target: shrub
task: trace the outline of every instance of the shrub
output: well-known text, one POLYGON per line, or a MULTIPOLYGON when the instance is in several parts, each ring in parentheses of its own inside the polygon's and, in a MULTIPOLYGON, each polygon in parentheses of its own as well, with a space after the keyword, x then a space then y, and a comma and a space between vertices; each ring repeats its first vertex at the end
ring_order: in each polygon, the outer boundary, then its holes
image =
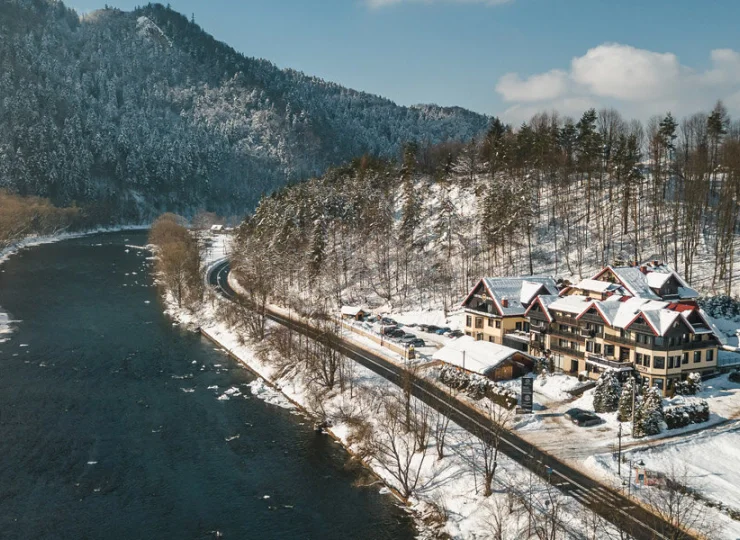
POLYGON ((696 395, 697 392, 701 391, 702 385, 700 373, 694 372, 695 373, 690 373, 685 381, 677 382, 674 387, 675 395, 690 396, 696 395))
POLYGON ((438 378, 444 384, 452 388, 463 392, 472 399, 479 400, 486 396, 493 402, 508 409, 513 408, 518 402, 515 391, 497 384, 493 381, 483 376, 466 372, 450 366, 443 366, 439 368, 438 378))
POLYGON ((693 424, 705 422, 709 420, 709 404, 704 400, 699 400, 694 402, 682 405, 667 406, 663 412, 665 422, 669 430, 683 427, 693 424))

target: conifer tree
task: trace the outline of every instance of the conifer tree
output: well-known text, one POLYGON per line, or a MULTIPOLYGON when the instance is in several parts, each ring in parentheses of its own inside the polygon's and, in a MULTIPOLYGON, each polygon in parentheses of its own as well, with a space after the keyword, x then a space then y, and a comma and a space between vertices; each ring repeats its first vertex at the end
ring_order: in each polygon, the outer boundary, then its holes
POLYGON ((658 434, 661 430, 661 425, 663 421, 663 411, 661 391, 656 387, 651 387, 646 389, 644 394, 635 412, 635 427, 634 432, 636 437, 640 437, 658 434))
POLYGON ((593 399, 594 410, 598 413, 602 413, 615 412, 618 408, 620 401, 620 396, 622 389, 621 385, 614 371, 610 369, 602 373, 597 382, 594 390, 593 399))

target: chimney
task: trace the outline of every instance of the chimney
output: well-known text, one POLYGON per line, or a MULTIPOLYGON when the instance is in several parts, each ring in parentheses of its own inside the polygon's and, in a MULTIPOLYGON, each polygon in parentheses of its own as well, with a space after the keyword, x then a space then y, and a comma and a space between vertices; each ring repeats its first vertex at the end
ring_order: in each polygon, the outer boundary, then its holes
POLYGON ((508 298, 503 298, 502 301, 502 305, 504 308, 508 308, 509 307, 509 303, 508 298))

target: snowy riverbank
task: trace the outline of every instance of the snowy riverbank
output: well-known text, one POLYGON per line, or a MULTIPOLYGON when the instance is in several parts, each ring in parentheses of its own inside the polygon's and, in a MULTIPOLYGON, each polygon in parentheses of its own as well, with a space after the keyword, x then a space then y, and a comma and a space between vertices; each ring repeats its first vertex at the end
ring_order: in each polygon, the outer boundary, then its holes
POLYGON ((112 227, 101 227, 75 232, 63 232, 51 235, 39 236, 29 236, 0 251, 0 265, 8 259, 8 258, 26 248, 46 244, 58 242, 98 234, 149 229, 151 225, 123 225, 112 227))
MULTIPOLYGON (((565 496, 521 466, 499 453, 491 496, 483 496, 484 472, 482 443, 460 427, 450 422, 444 434, 443 457, 439 459, 436 448, 439 436, 437 414, 412 397, 410 405, 414 411, 426 411, 429 416, 429 435, 423 447, 413 447, 413 433, 406 430, 389 432, 385 410, 389 396, 403 397, 402 391, 375 373, 351 361, 343 365, 345 382, 317 391, 316 383, 301 367, 301 359, 278 358, 275 352, 267 349, 266 342, 250 343, 219 318, 228 305, 226 300, 208 290, 206 301, 195 313, 176 308, 173 302, 166 302, 166 310, 177 322, 193 329, 198 328, 228 354, 261 377, 250 387, 253 395, 277 406, 294 407, 314 418, 328 419, 331 423, 330 432, 352 455, 363 462, 386 486, 371 482, 363 487, 388 493, 392 487, 398 493, 404 490, 398 475, 398 463, 368 451, 358 431, 358 423, 385 437, 384 442, 398 449, 412 476, 419 475, 406 507, 417 520, 420 538, 452 537, 456 539, 479 538, 520 538, 535 537, 535 527, 555 518, 563 530, 555 538, 577 538, 595 526, 602 530, 612 527, 580 505, 574 498, 565 496)), ((279 328, 268 324, 268 332, 279 328)), ((218 399, 231 399, 226 393, 218 399)))

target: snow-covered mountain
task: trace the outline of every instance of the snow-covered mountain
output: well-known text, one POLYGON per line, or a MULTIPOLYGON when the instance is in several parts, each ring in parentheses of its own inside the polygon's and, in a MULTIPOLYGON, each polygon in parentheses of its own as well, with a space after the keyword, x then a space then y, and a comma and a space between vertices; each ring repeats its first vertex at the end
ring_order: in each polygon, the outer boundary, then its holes
POLYGON ((463 109, 432 106, 402 107, 380 97, 351 90, 292 70, 281 70, 268 61, 246 57, 208 35, 186 17, 155 3, 128 13, 111 8, 81 16, 55 0, 0 0, 0 185, 18 193, 46 196, 62 206, 76 203, 85 207, 90 221, 145 219, 165 209, 189 214, 202 207, 239 215, 255 204, 260 195, 286 183, 323 173, 327 167, 366 153, 387 157, 396 155, 405 141, 434 142, 468 139, 484 131, 490 119, 463 109))

